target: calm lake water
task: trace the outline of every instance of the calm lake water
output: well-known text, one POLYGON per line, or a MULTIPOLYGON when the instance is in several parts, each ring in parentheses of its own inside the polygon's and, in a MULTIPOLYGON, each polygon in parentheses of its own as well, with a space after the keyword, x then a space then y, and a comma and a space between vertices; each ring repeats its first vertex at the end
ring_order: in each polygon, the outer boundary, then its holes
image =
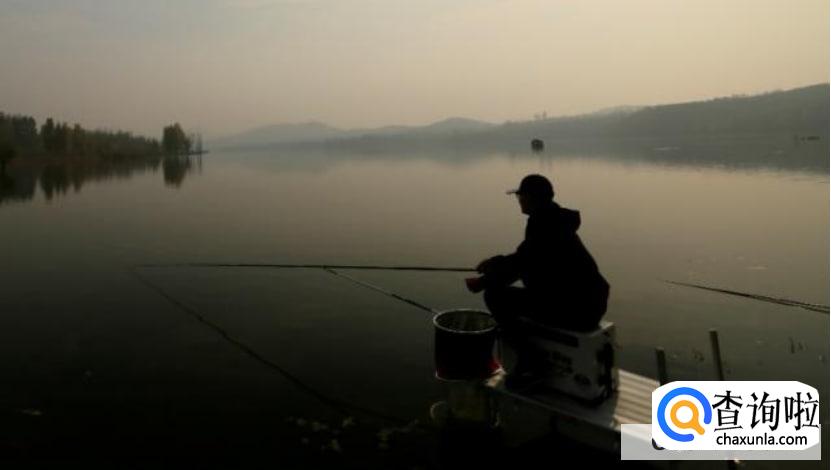
MULTIPOLYGON (((0 202, 0 313, 2 449, 9 455, 119 456, 119 449, 150 456, 171 453, 269 454, 278 462, 299 462, 310 456, 335 463, 354 449, 363 449, 361 464, 381 466, 411 458, 419 465, 431 465, 430 438, 406 437, 400 423, 429 421, 428 410, 444 393, 433 377, 432 324, 426 313, 320 270, 169 268, 135 268, 150 263, 211 262, 446 265, 473 266, 485 256, 512 251, 522 238, 525 221, 515 198, 505 195, 526 173, 542 173, 552 178, 560 205, 582 211, 580 235, 613 288, 607 318, 616 323, 620 367, 655 378, 654 347, 667 349, 671 379, 714 379, 707 330, 719 330, 728 378, 739 380, 799 380, 820 389, 822 403, 828 403, 829 317, 825 314, 673 285, 664 281, 680 281, 825 305, 829 303, 829 180, 827 171, 721 166, 676 165, 609 154, 458 154, 453 152, 354 154, 266 150, 214 152, 168 178, 169 168, 157 166, 83 182, 65 175, 57 183, 31 182, 30 192, 0 202), (341 454, 323 449, 332 442, 322 425, 340 427, 341 454), (398 436, 387 453, 377 451, 379 430, 398 436), (225 339, 218 329, 260 357, 260 361, 225 339), (356 416, 356 427, 343 426, 344 410, 356 416)), ((348 272, 353 276, 436 308, 484 307, 481 297, 465 291, 462 273, 348 272)), ((820 462, 803 462, 796 467, 819 468, 820 462)), ((823 405, 822 425, 828 426, 827 406, 823 405)))

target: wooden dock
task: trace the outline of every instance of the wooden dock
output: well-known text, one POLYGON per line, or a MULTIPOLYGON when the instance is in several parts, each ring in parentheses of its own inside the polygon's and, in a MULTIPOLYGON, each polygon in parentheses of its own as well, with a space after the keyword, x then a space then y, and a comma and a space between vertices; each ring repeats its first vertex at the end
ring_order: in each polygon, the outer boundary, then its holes
POLYGON ((527 388, 508 389, 505 384, 506 373, 499 372, 482 383, 498 404, 500 425, 505 431, 505 436, 514 443, 520 443, 552 432, 565 435, 571 439, 605 452, 620 454, 620 424, 637 423, 651 423, 651 394, 659 385, 659 381, 623 370, 618 370, 619 385, 613 395, 596 406, 590 406, 571 397, 531 383, 527 388))

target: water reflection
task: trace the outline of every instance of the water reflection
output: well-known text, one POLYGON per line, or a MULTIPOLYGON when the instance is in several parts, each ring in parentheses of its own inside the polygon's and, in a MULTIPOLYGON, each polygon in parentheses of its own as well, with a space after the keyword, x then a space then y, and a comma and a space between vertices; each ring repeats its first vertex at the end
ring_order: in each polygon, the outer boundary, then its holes
POLYGON ((201 173, 202 163, 201 154, 194 157, 190 156, 168 156, 164 158, 162 163, 164 179, 166 184, 177 188, 181 186, 187 174, 197 168, 201 173))
MULTIPOLYGON (((511 160, 534 158, 544 164, 560 158, 573 158, 613 161, 620 164, 724 169, 731 170, 776 170, 824 173, 829 171, 828 134, 812 140, 799 139, 789 134, 773 135, 731 136, 702 139, 688 138, 633 140, 554 141, 546 143, 544 151, 529 150, 526 143, 491 142, 486 139, 480 142, 440 142, 399 139, 389 141, 381 138, 274 146, 232 152, 244 158, 249 166, 269 171, 318 172, 346 162, 383 160, 387 161, 416 160, 437 161, 450 166, 470 165, 491 157, 507 157, 511 160)), ((0 203, 33 200, 39 186, 46 200, 67 194, 71 189, 78 193, 88 181, 129 178, 134 175, 161 170, 164 181, 169 187, 180 188, 188 174, 202 170, 202 155, 160 157, 108 159, 38 159, 16 158, 0 168, 0 203)))
POLYGON ((189 156, 160 156, 136 158, 92 159, 73 158, 61 159, 36 159, 18 158, 8 163, 0 174, 0 204, 17 201, 27 201, 34 198, 38 187, 47 201, 59 196, 66 195, 71 188, 77 194, 87 182, 115 179, 125 179, 135 175, 162 169, 165 183, 169 186, 177 188, 181 186, 186 176, 194 171, 202 172, 202 155, 189 156))
POLYGON ((37 184, 37 176, 26 174, 15 177, 10 176, 6 173, 0 173, 0 203, 7 201, 14 201, 29 200, 33 198, 35 193, 35 189, 37 184))

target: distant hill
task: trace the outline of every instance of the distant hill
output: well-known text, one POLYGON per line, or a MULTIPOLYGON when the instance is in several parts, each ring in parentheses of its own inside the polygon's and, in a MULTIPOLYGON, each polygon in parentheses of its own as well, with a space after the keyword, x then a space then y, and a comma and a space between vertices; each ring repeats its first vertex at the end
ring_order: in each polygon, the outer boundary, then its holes
POLYGON ((779 91, 750 96, 734 96, 695 102, 650 106, 640 108, 626 107, 619 108, 613 112, 600 112, 581 116, 563 117, 544 120, 508 123, 493 130, 490 137, 530 139, 536 137, 545 139, 606 138, 665 138, 675 136, 763 133, 827 133, 829 124, 829 84, 821 84, 785 91, 779 91))
POLYGON ((379 128, 360 129, 344 131, 342 138, 363 138, 375 136, 379 137, 413 135, 430 136, 456 135, 455 134, 479 131, 495 127, 495 124, 461 117, 452 117, 423 126, 387 126, 379 128))
POLYGON ((276 124, 253 129, 239 134, 210 141, 210 147, 225 147, 262 146, 273 144, 300 142, 317 141, 344 136, 344 131, 320 122, 313 121, 304 123, 276 124))
POLYGON ((631 114, 638 111, 642 110, 645 106, 620 105, 622 106, 617 106, 606 108, 601 109, 593 112, 591 115, 596 116, 621 115, 631 114))
POLYGON ((710 133, 777 132, 782 131, 791 132, 828 130, 829 120, 829 84, 821 84, 785 91, 777 91, 757 95, 728 97, 696 102, 647 107, 629 116, 626 123, 620 126, 617 131, 625 131, 675 133, 685 132, 710 133))
POLYGON ((699 139, 706 137, 749 135, 786 135, 794 137, 829 134, 829 83, 783 91, 777 91, 749 96, 733 96, 693 102, 648 106, 619 106, 581 115, 511 122, 498 125, 466 118, 454 117, 423 126, 389 126, 380 128, 343 130, 317 122, 268 126, 211 142, 213 147, 263 147, 288 144, 305 146, 324 145, 330 148, 354 151, 383 151, 390 148, 401 150, 450 145, 455 148, 482 149, 527 149, 531 139, 538 138, 545 140, 546 148, 560 147, 574 149, 588 145, 597 147, 605 142, 619 141, 699 139))
POLYGON ((431 154, 441 149, 452 150, 451 154, 474 156, 496 151, 512 153, 530 152, 530 141, 535 138, 544 139, 546 155, 571 155, 624 158, 632 160, 697 166, 722 165, 738 168, 769 168, 828 172, 829 163, 829 84, 812 86, 751 96, 736 96, 695 102, 641 107, 626 106, 608 109, 589 114, 519 122, 508 122, 497 126, 433 135, 412 132, 336 139, 305 145, 301 147, 325 147, 327 151, 356 153, 362 155, 407 155, 431 154))
POLYGON ((457 117, 453 117, 422 127, 413 129, 414 132, 430 134, 458 133, 463 132, 481 131, 493 128, 493 124, 466 118, 457 117))
POLYGON ((366 138, 375 136, 382 137, 406 135, 437 136, 449 135, 479 131, 494 127, 494 124, 466 118, 454 117, 423 126, 387 126, 378 128, 358 129, 340 129, 315 121, 305 123, 289 124, 281 124, 262 127, 224 138, 216 139, 210 142, 212 147, 226 148, 233 147, 256 147, 267 146, 271 144, 291 144, 315 142, 334 139, 366 138))

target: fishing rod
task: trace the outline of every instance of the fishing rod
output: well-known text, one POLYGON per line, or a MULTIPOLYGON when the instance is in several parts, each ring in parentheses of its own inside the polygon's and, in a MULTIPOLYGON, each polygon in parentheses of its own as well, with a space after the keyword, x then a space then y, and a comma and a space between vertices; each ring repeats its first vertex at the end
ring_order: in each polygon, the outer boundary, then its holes
POLYGON ((209 268, 285 268, 334 269, 371 270, 415 271, 450 272, 476 272, 474 268, 462 267, 411 266, 403 265, 404 266, 395 265, 344 265, 322 264, 274 264, 252 263, 174 263, 172 264, 145 264, 136 266, 143 268, 169 268, 186 267, 209 268))
MULTIPOLYGON (((323 264, 293 264, 279 263, 275 264, 253 263, 176 263, 172 264, 144 264, 137 267, 152 268, 171 268, 182 267, 205 268, 279 268, 291 269, 295 268, 322 269, 368 288, 405 302, 423 310, 435 313, 435 310, 416 302, 349 276, 333 270, 339 269, 346 270, 379 270, 402 271, 443 272, 476 272, 474 268, 449 266, 380 265, 345 265, 323 264)), ((801 308, 815 312, 829 314, 829 306, 798 301, 702 285, 669 280, 661 280, 666 283, 690 288, 694 288, 727 295, 737 296, 754 300, 801 308)))
POLYGON ((829 314, 829 306, 798 301, 782 298, 772 297, 713 287, 696 284, 668 280, 664 280, 664 282, 675 285, 693 288, 730 295, 787 306, 797 307, 816 312, 821 313, 829 314))

